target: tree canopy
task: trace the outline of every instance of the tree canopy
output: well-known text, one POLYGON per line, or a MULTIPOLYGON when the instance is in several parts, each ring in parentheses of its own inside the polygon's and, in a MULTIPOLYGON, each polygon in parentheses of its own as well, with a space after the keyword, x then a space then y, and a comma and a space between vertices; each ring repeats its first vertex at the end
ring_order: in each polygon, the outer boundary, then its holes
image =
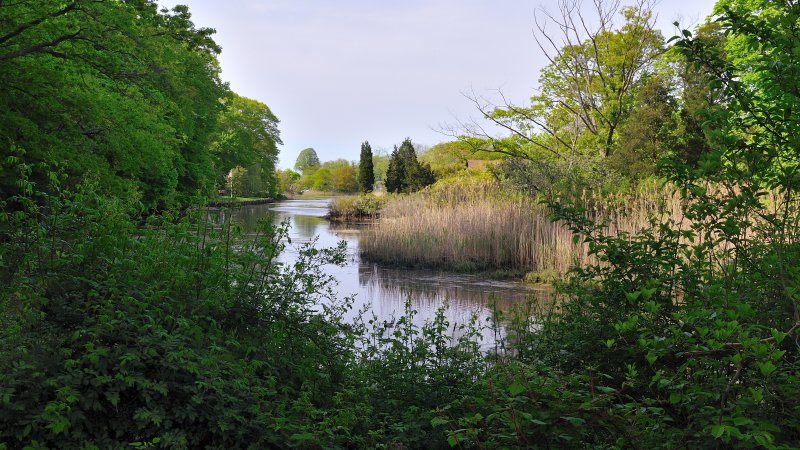
POLYGON ((421 164, 418 160, 413 144, 408 137, 401 144, 398 149, 396 146, 390 157, 385 180, 386 188, 388 192, 413 192, 431 184, 435 181, 435 177, 428 164, 421 164))
MULTIPOLYGON (((0 6, 0 77, 3 88, 0 92, 0 133, 6 138, 0 145, 18 154, 34 168, 33 178, 41 182, 45 177, 40 164, 57 165, 73 185, 87 176, 96 177, 110 194, 139 199, 146 209, 173 204, 198 193, 209 193, 213 187, 214 175, 208 148, 222 105, 218 100, 227 95, 227 86, 220 81, 216 56, 220 50, 211 38, 214 30, 195 27, 187 8, 180 6, 171 11, 161 10, 154 1, 125 2, 76 0, 67 2, 45 0, 13 2, 0 6)), ((17 188, 0 181, 2 196, 11 195, 17 188)))
POLYGON ((320 160, 316 152, 313 148, 307 148, 300 151, 293 169, 300 171, 304 175, 308 175, 320 167, 320 160))
POLYGON ((213 135, 210 147, 214 160, 219 184, 224 184, 224 180, 233 168, 239 166, 245 167, 251 182, 250 194, 263 194, 271 197, 277 194, 277 185, 275 173, 278 151, 277 145, 282 143, 277 126, 279 122, 266 104, 231 93, 224 103, 224 109, 220 113, 217 126, 213 135))

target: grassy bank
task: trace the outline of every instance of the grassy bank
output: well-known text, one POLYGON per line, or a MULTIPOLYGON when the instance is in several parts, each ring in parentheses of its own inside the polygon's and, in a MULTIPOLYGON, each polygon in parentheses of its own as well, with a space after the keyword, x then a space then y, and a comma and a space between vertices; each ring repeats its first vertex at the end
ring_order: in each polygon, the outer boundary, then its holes
MULTIPOLYGON (((361 244, 363 256, 371 260, 399 265, 451 269, 459 271, 503 271, 532 272, 527 278, 532 282, 543 282, 563 274, 573 265, 583 266, 590 261, 588 249, 581 240, 574 241, 572 232, 561 222, 551 222, 548 208, 532 199, 500 191, 495 181, 462 178, 443 182, 416 194, 391 199, 382 210, 380 223, 373 227, 361 244)), ((587 217, 607 224, 606 229, 611 235, 633 232, 648 226, 648 218, 663 209, 662 215, 679 216, 679 205, 674 200, 663 201, 664 192, 653 184, 630 196, 600 198, 584 193, 580 201, 587 217)))
POLYGON ((220 197, 216 199, 208 202, 208 206, 212 207, 231 206, 242 206, 262 204, 271 203, 275 201, 275 199, 258 197, 220 197))
POLYGON ((339 192, 309 190, 302 193, 285 193, 284 196, 286 199, 293 200, 311 200, 322 199, 347 195, 343 193, 339 192))

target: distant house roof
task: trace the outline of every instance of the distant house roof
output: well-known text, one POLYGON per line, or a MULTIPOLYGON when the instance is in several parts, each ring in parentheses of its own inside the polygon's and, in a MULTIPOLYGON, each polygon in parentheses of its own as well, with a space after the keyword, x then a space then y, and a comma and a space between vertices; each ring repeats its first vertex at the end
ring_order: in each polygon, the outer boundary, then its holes
POLYGON ((486 171, 490 165, 496 165, 500 160, 481 160, 473 159, 467 161, 467 169, 470 169, 482 171, 486 171))

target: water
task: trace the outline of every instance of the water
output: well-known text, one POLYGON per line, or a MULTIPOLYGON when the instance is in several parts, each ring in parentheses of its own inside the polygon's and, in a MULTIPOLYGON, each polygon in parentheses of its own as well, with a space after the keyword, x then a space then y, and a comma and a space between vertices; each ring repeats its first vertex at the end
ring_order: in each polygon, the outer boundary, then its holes
POLYGON ((513 304, 523 304, 531 297, 544 300, 551 296, 546 288, 531 288, 518 282, 490 280, 478 275, 452 273, 435 270, 411 270, 394 268, 362 260, 359 255, 359 240, 369 238, 358 226, 333 224, 323 218, 328 210, 330 199, 314 200, 289 200, 272 204, 248 206, 227 211, 232 220, 240 226, 246 234, 256 231, 258 220, 267 219, 276 223, 288 220, 291 226, 289 233, 292 243, 280 257, 281 262, 292 262, 297 258, 299 245, 315 240, 318 247, 332 247, 342 240, 347 242, 347 257, 345 266, 325 266, 326 273, 338 279, 337 291, 340 298, 351 295, 355 296, 354 308, 349 318, 354 318, 355 312, 366 306, 375 314, 379 322, 390 322, 403 313, 407 299, 411 301, 412 309, 418 312, 413 321, 420 325, 426 320, 433 318, 438 308, 447 303, 449 307, 444 314, 450 324, 467 324, 475 313, 482 323, 486 323, 490 315, 487 305, 491 295, 496 296, 500 309, 507 309, 513 304))

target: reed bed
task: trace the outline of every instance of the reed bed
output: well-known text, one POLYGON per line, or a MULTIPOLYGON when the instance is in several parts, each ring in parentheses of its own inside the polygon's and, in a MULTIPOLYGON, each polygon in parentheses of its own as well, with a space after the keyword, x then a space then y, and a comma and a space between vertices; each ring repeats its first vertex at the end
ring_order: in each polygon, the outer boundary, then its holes
MULTIPOLYGON (((526 272, 564 274, 573 266, 589 263, 588 250, 582 241, 573 242, 573 234, 564 223, 551 221, 549 208, 527 197, 502 192, 494 181, 468 179, 448 184, 439 184, 413 195, 394 198, 382 209, 380 222, 365 233, 360 246, 363 257, 370 260, 406 266, 466 270, 513 270, 526 272)), ((680 218, 680 206, 677 197, 654 185, 640 191, 635 195, 598 197, 585 193, 577 199, 591 219, 607 222, 606 232, 615 235, 621 232, 632 233, 649 226, 649 218, 661 214, 680 218)))

